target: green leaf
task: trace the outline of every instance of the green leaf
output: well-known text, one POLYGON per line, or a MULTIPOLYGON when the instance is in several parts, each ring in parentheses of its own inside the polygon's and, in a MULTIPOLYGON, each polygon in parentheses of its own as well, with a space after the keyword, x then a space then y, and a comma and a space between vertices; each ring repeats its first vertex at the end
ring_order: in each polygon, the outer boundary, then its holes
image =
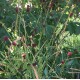
POLYGON ((48 68, 47 66, 44 70, 44 73, 47 77, 48 73, 48 68))

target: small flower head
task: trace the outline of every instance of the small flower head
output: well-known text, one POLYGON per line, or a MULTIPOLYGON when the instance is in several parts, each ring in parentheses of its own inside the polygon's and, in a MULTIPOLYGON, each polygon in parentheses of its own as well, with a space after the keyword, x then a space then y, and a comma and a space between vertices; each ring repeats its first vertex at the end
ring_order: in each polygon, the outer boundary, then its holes
POLYGON ((30 12, 30 5, 27 5, 26 11, 29 12, 30 12))
POLYGON ((72 11, 69 15, 71 18, 73 15, 72 11))
POLYGON ((16 46, 18 44, 14 41, 13 40, 12 45, 16 46))
POLYGON ((29 2, 25 4, 26 11, 29 12, 31 11, 32 6, 33 6, 31 2, 27 1, 29 2))
POLYGON ((68 52, 67 55, 70 56, 72 55, 72 52, 68 52))
POLYGON ((24 60, 26 58, 26 54, 24 53, 21 55, 24 60))
POLYGON ((37 66, 37 62, 35 62, 31 65, 36 66, 37 66))
POLYGON ((8 36, 4 36, 4 41, 7 41, 9 39, 8 36))
POLYGON ((49 4, 49 8, 50 10, 53 6, 54 4, 52 0, 49 4))
POLYGON ((64 64, 64 60, 62 60, 61 63, 64 64))
POLYGON ((32 47, 36 47, 38 45, 34 43, 33 45, 32 43, 32 47))
POLYGON ((19 7, 16 7, 15 10, 17 14, 19 11, 19 7))

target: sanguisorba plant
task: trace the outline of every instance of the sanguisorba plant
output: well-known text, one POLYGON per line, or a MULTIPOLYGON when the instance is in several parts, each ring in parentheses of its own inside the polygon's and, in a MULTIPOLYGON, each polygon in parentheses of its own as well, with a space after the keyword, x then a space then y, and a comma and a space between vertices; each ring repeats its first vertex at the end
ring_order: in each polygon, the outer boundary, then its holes
POLYGON ((75 56, 73 49, 72 51, 72 48, 66 48, 64 47, 65 39, 68 35, 69 33, 66 32, 66 29, 70 20, 75 18, 76 15, 72 12, 75 12, 76 4, 75 4, 70 0, 59 0, 61 1, 55 0, 16 0, 5 0, 1 3, 5 2, 4 1, 8 3, 4 3, 6 7, 2 6, 3 11, 2 14, 0 14, 3 18, 4 19, 1 19, 0 23, 2 27, 1 27, 5 32, 3 36, 2 34, 1 40, 1 44, 0 46, 2 46, 0 50, 0 78, 14 78, 18 79, 29 78, 29 79, 34 78, 38 79, 41 78, 51 78, 49 79, 58 78, 74 78, 75 67, 76 68, 78 69, 79 65, 78 58, 80 57, 72 58, 80 54, 76 54, 75 56), (76 63, 78 67, 75 66, 76 63), (73 71, 72 72, 72 73, 69 72, 73 71), (8 4, 9 6, 6 5, 8 4))

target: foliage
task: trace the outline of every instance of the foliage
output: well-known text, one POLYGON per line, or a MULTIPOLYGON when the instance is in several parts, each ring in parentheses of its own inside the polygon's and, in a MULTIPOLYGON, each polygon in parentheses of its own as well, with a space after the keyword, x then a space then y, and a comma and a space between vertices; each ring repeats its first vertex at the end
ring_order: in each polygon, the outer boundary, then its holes
POLYGON ((79 75, 80 70, 79 65, 80 67, 80 60, 79 62, 80 56, 80 45, 79 47, 80 39, 80 34, 79 36, 80 30, 79 32, 80 26, 80 3, 79 5, 80 0, 35 0, 0 0, 0 45, 0 78, 4 78, 8 79, 9 78, 13 79, 13 78, 17 79, 21 79, 26 78, 24 79, 30 78, 28 79, 34 78, 38 79, 39 78, 51 79, 58 78, 80 78, 77 76, 74 75, 79 75))

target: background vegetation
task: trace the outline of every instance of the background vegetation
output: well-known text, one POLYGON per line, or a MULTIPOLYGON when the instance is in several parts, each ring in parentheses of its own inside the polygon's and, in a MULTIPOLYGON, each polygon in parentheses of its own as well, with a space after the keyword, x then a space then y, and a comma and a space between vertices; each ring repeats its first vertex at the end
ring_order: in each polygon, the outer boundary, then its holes
POLYGON ((27 78, 29 79, 33 78, 39 79, 37 78, 53 79, 58 78, 56 79, 65 78, 80 78, 80 53, 80 8, 80 0, 0 0, 0 78, 4 78, 9 79, 9 78, 14 79, 12 78, 19 79, 27 78))

